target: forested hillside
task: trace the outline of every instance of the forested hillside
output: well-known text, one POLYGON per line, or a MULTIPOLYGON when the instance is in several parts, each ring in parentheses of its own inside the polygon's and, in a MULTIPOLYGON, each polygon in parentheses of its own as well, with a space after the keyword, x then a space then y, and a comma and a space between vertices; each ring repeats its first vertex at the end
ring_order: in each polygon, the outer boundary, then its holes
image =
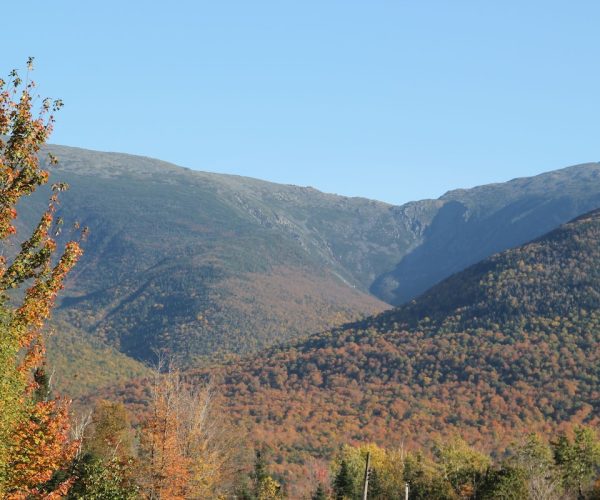
MULTIPOLYGON (((157 349, 170 351, 191 364, 229 353, 254 352, 279 342, 305 336, 389 308, 378 297, 392 303, 405 301, 447 276, 496 251, 527 241, 600 203, 600 165, 588 164, 502 184, 451 192, 436 200, 425 200, 396 206, 364 199, 325 194, 311 188, 275 184, 247 178, 194 171, 143 157, 51 146, 60 161, 52 170, 52 181, 71 184, 57 213, 65 222, 62 236, 68 238, 70 225, 75 220, 90 228, 85 255, 69 282, 55 317, 70 328, 141 362, 152 362, 157 349)), ((41 211, 47 193, 40 191, 20 212, 21 225, 30 225, 41 211)))
MULTIPOLYGON (((314 226, 336 225, 340 240, 355 238, 361 230, 367 242, 371 225, 394 225, 386 205, 366 200, 350 200, 292 186, 279 186, 249 179, 194 172, 160 162, 134 156, 103 154, 58 147, 61 164, 53 173, 53 179, 70 183, 59 212, 65 221, 65 236, 68 223, 77 220, 90 229, 85 256, 67 288, 55 317, 135 358, 152 362, 155 349, 168 349, 190 362, 221 352, 252 352, 278 341, 314 332, 390 307, 367 293, 341 265, 335 263, 314 226), (362 211, 364 219, 353 221, 353 212, 362 211), (320 210, 336 223, 319 217, 320 210)), ((22 219, 27 220, 36 210, 29 205, 22 219)), ((387 253, 391 238, 381 244, 380 252, 387 253)), ((39 206, 44 202, 40 193, 39 206)))
POLYGON ((338 329, 312 336, 307 341, 271 350, 222 370, 221 387, 229 413, 247 423, 254 437, 271 443, 285 463, 282 470, 298 473, 308 455, 329 456, 341 442, 373 440, 388 445, 425 445, 442 436, 462 435, 485 450, 498 452, 505 448, 516 433, 550 429, 576 423, 599 424, 600 405, 600 210, 576 219, 532 243, 495 255, 453 276, 408 305, 338 329))

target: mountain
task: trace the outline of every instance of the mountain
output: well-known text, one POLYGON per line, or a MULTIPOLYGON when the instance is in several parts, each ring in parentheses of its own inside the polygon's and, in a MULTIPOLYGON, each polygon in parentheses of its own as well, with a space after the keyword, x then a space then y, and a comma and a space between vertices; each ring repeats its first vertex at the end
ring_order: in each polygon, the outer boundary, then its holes
MULTIPOLYGON (((362 288, 357 279, 335 260, 321 234, 330 231, 342 245, 364 232, 362 248, 346 252, 360 254, 372 250, 374 262, 379 251, 386 259, 387 245, 394 246, 391 236, 379 244, 368 242, 373 225, 392 226, 386 205, 366 200, 353 200, 320 193, 312 189, 276 185, 250 179, 196 172, 153 160, 127 155, 99 153, 56 147, 52 149, 61 159, 60 168, 53 170, 52 181, 68 182, 72 188, 63 197, 58 215, 68 222, 77 220, 91 229, 84 256, 72 276, 55 317, 136 359, 151 361, 157 348, 169 348, 190 362, 218 353, 253 351, 280 340, 324 329, 389 307, 362 288), (362 218, 355 222, 352 216, 360 211, 362 218)), ((45 202, 46 193, 41 192, 23 215, 23 220, 33 221, 45 202)))
POLYGON ((495 253, 524 243, 553 229, 559 225, 581 214, 600 207, 600 164, 590 163, 553 171, 528 178, 519 178, 505 183, 485 185, 471 189, 450 191, 437 200, 440 206, 435 215, 423 233, 420 244, 402 258, 393 269, 377 277, 370 290, 380 298, 393 304, 400 305, 417 296, 441 280, 495 253))
MULTIPOLYGON (((437 200, 426 200, 395 206, 371 200, 324 194, 312 188, 276 184, 243 177, 194 171, 144 157, 52 146, 48 147, 61 161, 52 170, 51 182, 68 182, 72 188, 64 194, 59 214, 67 224, 76 220, 91 228, 85 255, 72 275, 56 314, 57 321, 139 361, 151 362, 157 349, 168 349, 192 364, 232 353, 255 352, 272 344, 300 337, 369 315, 410 299, 447 276, 492 253, 533 238, 575 216, 600 205, 600 164, 588 164, 506 183, 448 193, 437 200)), ((40 190, 20 211, 22 228, 31 226, 46 202, 47 191, 40 190)))
POLYGON ((234 422, 245 422, 255 439, 269 442, 276 451, 275 462, 282 463, 281 472, 292 476, 305 473, 303 468, 309 456, 330 456, 342 442, 376 441, 389 446, 428 445, 440 437, 460 434, 486 451, 500 452, 516 435, 537 430, 551 432, 561 426, 581 423, 600 425, 600 209, 578 218, 540 238, 522 246, 496 254, 448 278, 411 303, 349 325, 311 336, 304 341, 278 347, 222 368, 218 375, 224 403, 234 422))

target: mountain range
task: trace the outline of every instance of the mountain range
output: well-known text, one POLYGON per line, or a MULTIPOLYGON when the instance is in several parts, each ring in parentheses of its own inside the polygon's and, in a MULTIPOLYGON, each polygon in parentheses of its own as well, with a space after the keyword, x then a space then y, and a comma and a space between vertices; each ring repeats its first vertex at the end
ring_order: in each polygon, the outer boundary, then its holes
MULTIPOLYGON (((600 206, 600 164, 590 163, 504 183, 450 192, 435 200, 423 200, 396 206, 376 201, 322 193, 312 188, 276 184, 243 177, 195 171, 148 158, 124 154, 96 152, 60 146, 48 146, 61 162, 51 169, 51 182, 67 182, 71 189, 64 194, 58 215, 68 223, 78 221, 91 229, 84 256, 71 277, 55 316, 55 321, 95 347, 107 348, 143 363, 151 362, 159 349, 176 354, 190 367, 235 354, 245 354, 362 318, 408 302, 438 282, 493 253, 526 242, 576 216, 600 206)), ((41 190, 20 210, 21 228, 31 227, 45 204, 48 191, 41 190)))

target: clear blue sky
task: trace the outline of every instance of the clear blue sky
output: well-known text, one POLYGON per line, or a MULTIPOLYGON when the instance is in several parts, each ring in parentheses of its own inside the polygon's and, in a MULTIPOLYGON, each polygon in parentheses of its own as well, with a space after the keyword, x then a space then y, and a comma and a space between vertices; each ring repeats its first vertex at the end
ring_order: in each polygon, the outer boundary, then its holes
POLYGON ((65 100, 52 142, 87 148, 143 154, 201 170, 241 174, 286 183, 310 185, 329 192, 370 197, 395 203, 440 195, 447 190, 533 174, 581 162, 600 160, 598 123, 600 114, 600 1, 507 0, 485 1, 272 0, 208 1, 17 1, 3 4, 1 12, 2 73, 23 65, 28 55, 36 56, 35 78, 42 93, 65 100))

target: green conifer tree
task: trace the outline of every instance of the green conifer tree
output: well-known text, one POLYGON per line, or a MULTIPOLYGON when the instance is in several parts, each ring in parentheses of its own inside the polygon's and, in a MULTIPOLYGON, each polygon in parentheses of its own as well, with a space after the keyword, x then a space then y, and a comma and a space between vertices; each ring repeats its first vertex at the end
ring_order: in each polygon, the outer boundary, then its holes
POLYGON ((251 476, 253 483, 253 494, 255 500, 272 500, 281 498, 281 486, 269 473, 268 468, 268 464, 264 450, 256 450, 256 455, 255 459, 254 470, 251 476))
POLYGON ((376 468, 372 468, 369 475, 368 492, 368 497, 373 500, 385 498, 384 492, 382 487, 381 480, 376 468))
POLYGON ((339 470, 335 478, 333 484, 334 494, 336 500, 343 500, 352 499, 354 492, 354 482, 347 463, 345 459, 342 459, 339 470))
POLYGON ((325 488, 323 484, 319 483, 316 490, 315 491, 312 496, 312 500, 327 500, 327 496, 326 493, 325 488))
POLYGON ((573 441, 563 434, 559 436, 557 440, 552 443, 556 463, 560 469, 562 476, 563 484, 565 488, 577 494, 579 498, 584 498, 584 492, 591 488, 591 484, 595 478, 600 467, 600 442, 592 429, 583 427, 575 428, 575 435, 573 441))

